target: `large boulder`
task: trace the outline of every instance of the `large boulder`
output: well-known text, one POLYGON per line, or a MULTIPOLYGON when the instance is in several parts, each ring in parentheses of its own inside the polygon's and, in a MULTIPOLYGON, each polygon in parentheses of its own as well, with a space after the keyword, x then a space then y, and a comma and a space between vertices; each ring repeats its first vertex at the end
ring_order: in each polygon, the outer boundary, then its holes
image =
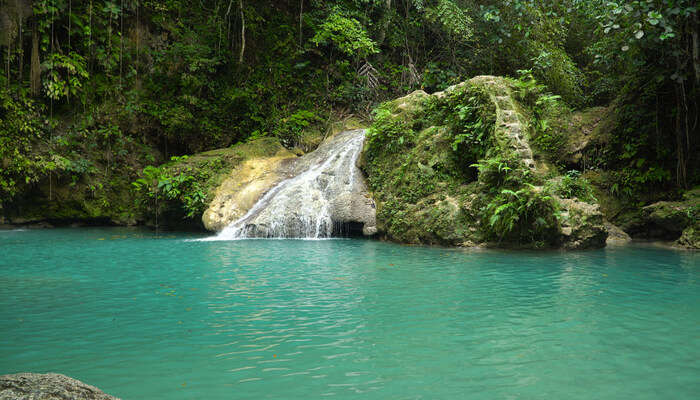
POLYGON ((630 235, 617 226, 609 222, 605 222, 605 227, 608 232, 608 237, 606 241, 606 245, 616 245, 628 243, 632 240, 630 235))
POLYGON ((0 376, 0 400, 117 400, 117 398, 104 393, 100 389, 64 375, 53 373, 42 374, 30 373, 18 373, 20 374, 4 375, 0 376))
POLYGON ((561 222, 562 244, 565 249, 584 249, 604 247, 608 236, 608 229, 606 228, 603 216, 597 204, 592 204, 572 199, 561 199, 557 199, 562 210, 561 215, 563 221, 561 222))
POLYGON ((595 198, 577 199, 574 194, 563 195, 543 183, 559 171, 537 158, 529 141, 533 124, 532 113, 520 99, 517 88, 510 79, 491 76, 478 76, 431 95, 420 90, 383 104, 375 112, 375 120, 369 134, 362 164, 377 203, 378 232, 385 238, 404 243, 452 245, 466 246, 487 245, 506 247, 534 247, 559 246, 568 249, 596 248, 605 246, 608 233, 595 198))
MULTIPOLYGON (((202 217, 205 228, 217 232, 231 225, 236 233, 245 231, 245 236, 276 237, 315 236, 309 229, 316 228, 318 236, 328 236, 327 229, 349 229, 354 233, 359 231, 368 236, 376 233, 376 206, 368 191, 363 175, 355 163, 364 141, 364 130, 352 130, 335 134, 324 141, 315 151, 299 157, 289 154, 279 154, 274 157, 266 157, 251 159, 236 168, 216 191, 216 196, 202 217)), ((338 234, 348 232, 332 232, 338 234)))

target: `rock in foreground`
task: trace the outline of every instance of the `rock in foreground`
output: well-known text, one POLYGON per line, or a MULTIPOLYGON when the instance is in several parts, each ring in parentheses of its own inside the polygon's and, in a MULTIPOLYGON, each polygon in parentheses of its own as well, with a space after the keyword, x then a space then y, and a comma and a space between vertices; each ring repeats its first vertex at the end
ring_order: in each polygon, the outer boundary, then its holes
POLYGON ((20 374, 4 375, 0 376, 0 400, 64 400, 68 399, 81 400, 118 400, 117 398, 106 394, 97 388, 61 374, 49 373, 45 374, 27 373, 18 373, 20 374))

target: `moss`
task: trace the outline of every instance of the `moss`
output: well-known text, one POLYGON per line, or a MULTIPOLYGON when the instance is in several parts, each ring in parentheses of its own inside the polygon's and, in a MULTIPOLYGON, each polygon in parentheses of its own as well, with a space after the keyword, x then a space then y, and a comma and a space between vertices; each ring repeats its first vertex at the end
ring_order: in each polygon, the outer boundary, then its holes
POLYGON ((470 244, 481 242, 485 236, 478 227, 483 203, 477 200, 477 193, 484 188, 477 182, 477 169, 472 165, 487 155, 510 153, 507 141, 495 139, 496 106, 487 87, 480 80, 461 84, 433 97, 419 91, 384 104, 375 112, 375 120, 370 130, 362 164, 378 204, 378 227, 389 239, 410 243, 447 244, 470 244))
POLYGON ((224 180, 232 170, 246 160, 256 158, 271 157, 279 153, 287 151, 276 138, 264 137, 244 143, 239 143, 229 148, 217 149, 188 156, 174 157, 172 161, 160 167, 152 169, 154 181, 143 180, 138 185, 140 189, 140 202, 142 211, 147 218, 154 219, 157 213, 161 217, 161 221, 173 222, 188 221, 201 227, 201 217, 208 205, 213 200, 217 188, 224 180), (154 201, 157 196, 161 199, 159 203, 154 201))
POLYGON ((499 246, 537 247, 568 246, 572 248, 602 246, 606 235, 597 207, 570 200, 566 204, 553 194, 558 191, 570 191, 567 197, 583 197, 595 203, 590 187, 582 177, 568 177, 566 182, 553 170, 550 175, 558 180, 558 187, 542 187, 545 173, 532 165, 526 133, 531 123, 531 111, 512 97, 512 83, 506 79, 487 76, 480 76, 431 96, 418 92, 381 105, 375 112, 375 119, 369 133, 362 160, 362 165, 378 205, 378 228, 388 239, 410 243, 464 245, 491 242, 499 246), (558 217, 560 207, 577 215, 569 215, 566 236, 563 232, 558 217))
POLYGON ((683 231, 681 237, 677 240, 677 245, 684 248, 693 249, 700 249, 700 224, 696 222, 696 224, 687 228, 683 231))
POLYGON ((543 158, 556 165, 569 169, 586 169, 597 166, 601 163, 600 153, 605 145, 613 123, 608 109, 603 107, 594 107, 579 111, 572 111, 561 102, 545 110, 541 118, 544 122, 540 122, 546 129, 533 129, 533 143, 537 151, 543 158))

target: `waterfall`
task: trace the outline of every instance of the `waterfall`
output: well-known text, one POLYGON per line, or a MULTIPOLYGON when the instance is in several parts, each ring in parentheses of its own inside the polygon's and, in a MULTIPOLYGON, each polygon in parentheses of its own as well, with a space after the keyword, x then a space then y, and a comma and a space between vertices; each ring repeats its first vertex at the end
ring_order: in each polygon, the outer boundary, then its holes
POLYGON ((293 176, 277 184, 270 189, 240 218, 221 231, 214 240, 229 240, 245 238, 329 238, 352 221, 359 198, 365 200, 366 187, 360 171, 356 165, 357 160, 362 150, 365 136, 365 130, 355 130, 340 133, 321 144, 317 150, 298 159, 293 176))

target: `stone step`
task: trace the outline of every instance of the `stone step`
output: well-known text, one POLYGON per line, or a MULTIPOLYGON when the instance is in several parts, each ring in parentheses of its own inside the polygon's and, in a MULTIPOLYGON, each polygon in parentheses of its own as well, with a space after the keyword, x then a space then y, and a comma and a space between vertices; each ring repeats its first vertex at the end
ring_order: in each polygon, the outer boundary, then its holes
POLYGON ((517 123, 520 121, 519 120, 515 111, 511 110, 502 110, 501 113, 501 120, 506 123, 517 123))
POLYGON ((512 103, 509 96, 495 96, 496 102, 499 108, 504 109, 512 109, 512 103))

